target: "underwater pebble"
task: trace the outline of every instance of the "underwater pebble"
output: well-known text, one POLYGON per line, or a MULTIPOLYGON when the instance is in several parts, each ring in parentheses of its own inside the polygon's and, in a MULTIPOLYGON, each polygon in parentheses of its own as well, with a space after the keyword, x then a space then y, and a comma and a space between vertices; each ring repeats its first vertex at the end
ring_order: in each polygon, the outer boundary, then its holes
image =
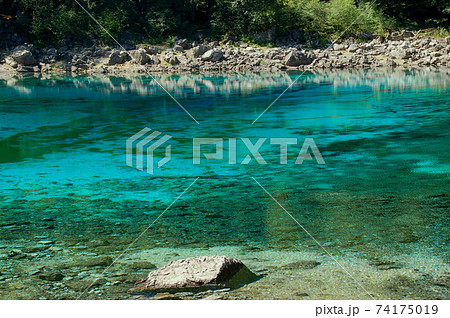
POLYGON ((399 264, 393 261, 389 261, 375 260, 377 261, 370 262, 369 265, 375 266, 380 270, 384 270, 397 269, 402 268, 402 265, 399 264))
POLYGON ((49 248, 49 246, 47 245, 38 244, 30 247, 26 247, 22 249, 23 252, 28 253, 33 253, 41 251, 43 251, 49 248))
POLYGON ((129 264, 127 264, 127 268, 128 267, 131 269, 153 269, 157 266, 149 262, 143 261, 139 261, 141 262, 136 262, 129 264))
POLYGON ((181 300, 181 298, 173 294, 167 293, 161 293, 157 294, 150 299, 154 300, 181 300))
POLYGON ((439 276, 434 279, 433 283, 436 285, 445 287, 450 288, 450 276, 442 275, 443 276, 439 276))
POLYGON ((55 272, 51 271, 53 272, 44 272, 38 275, 38 278, 48 281, 61 281, 64 277, 65 276, 61 273, 59 272, 55 272))
POLYGON ((54 241, 48 240, 42 240, 37 242, 38 244, 49 245, 54 244, 54 241))
POLYGON ((302 260, 295 262, 291 263, 281 266, 281 268, 286 269, 311 269, 321 264, 321 262, 310 260, 302 260))

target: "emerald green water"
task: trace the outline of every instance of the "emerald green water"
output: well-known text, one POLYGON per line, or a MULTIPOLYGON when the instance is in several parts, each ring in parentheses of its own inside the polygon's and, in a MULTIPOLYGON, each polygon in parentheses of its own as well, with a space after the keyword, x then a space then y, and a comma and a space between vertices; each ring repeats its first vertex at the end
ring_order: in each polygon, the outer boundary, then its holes
MULTIPOLYGON (((149 261, 159 266, 184 254, 180 250, 188 249, 194 255, 206 254, 225 247, 238 258, 260 259, 258 252, 272 251, 276 257, 258 269, 270 279, 273 266, 284 263, 288 253, 307 252, 326 259, 324 252, 251 178, 256 179, 332 254, 341 260, 357 259, 378 271, 373 262, 399 263, 402 271, 415 269, 424 275, 449 274, 449 265, 450 77, 448 71, 378 73, 342 72, 304 75, 266 114, 251 124, 297 75, 187 75, 158 77, 163 85, 198 120, 198 125, 149 78, 32 77, 0 79, 0 283, 0 298, 76 298, 84 290, 73 286, 78 281, 86 281, 102 272, 106 265, 93 267, 80 263, 80 259, 107 255, 114 259, 172 203, 196 178, 201 177, 131 248, 129 253, 160 249, 167 251, 161 259, 149 261), (172 160, 152 175, 127 166, 125 160, 125 140, 146 127, 171 135, 172 160), (225 138, 224 158, 228 158, 228 138, 238 139, 237 164, 202 159, 201 165, 192 165, 192 138, 225 138), (266 142, 259 150, 268 164, 260 165, 253 160, 247 165, 239 164, 247 154, 239 139, 297 137, 300 145, 289 145, 288 165, 279 165, 279 147, 266 142), (296 166, 294 162, 304 138, 314 138, 327 165, 309 161, 296 166), (65 279, 49 282, 38 277, 49 269, 61 272, 65 279)), ((125 260, 112 268, 104 286, 94 286, 98 292, 89 297, 128 298, 126 291, 135 280, 134 276, 118 280, 109 276, 119 269, 137 276, 147 273, 148 269, 130 270, 125 260)), ((425 287, 413 293, 374 286, 366 282, 377 297, 424 298, 449 298, 445 287, 425 287)), ((248 298, 297 298, 286 286, 271 287, 285 293, 253 294, 249 284, 248 298)), ((348 264, 349 270, 358 272, 357 265, 348 264)), ((345 295, 335 297, 364 297, 364 292, 357 296, 345 295)))

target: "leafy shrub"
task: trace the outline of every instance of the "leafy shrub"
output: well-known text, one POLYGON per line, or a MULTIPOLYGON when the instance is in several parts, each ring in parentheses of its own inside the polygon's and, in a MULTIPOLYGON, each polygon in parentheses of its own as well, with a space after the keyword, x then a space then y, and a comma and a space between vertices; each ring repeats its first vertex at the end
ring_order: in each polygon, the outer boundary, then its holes
POLYGON ((281 4, 276 0, 218 0, 213 8, 213 11, 211 23, 214 30, 219 33, 233 33, 237 35, 247 34, 252 32, 269 30, 277 24, 279 15, 281 11, 281 4))
POLYGON ((320 0, 289 0, 286 1, 284 10, 286 19, 285 18, 286 23, 285 28, 291 29, 298 28, 310 32, 318 32, 322 34, 327 33, 330 29, 327 22, 328 8, 328 3, 320 0))
MULTIPOLYGON (((81 15, 73 9, 70 9, 63 5, 58 8, 51 14, 51 18, 49 22, 48 29, 54 38, 60 40, 65 38, 70 37, 77 39, 82 39, 87 36, 88 28, 88 21, 85 16, 81 15)), ((41 31, 38 28, 34 28, 35 32, 41 31)), ((35 33, 36 37, 39 37, 38 33, 35 33)), ((32 24, 36 26, 36 23, 32 24)))
MULTIPOLYGON (((129 36, 135 34, 155 40, 177 35, 191 36, 199 31, 218 37, 227 34, 233 35, 238 38, 248 38, 255 34, 271 30, 277 30, 287 34, 293 30, 306 31, 308 38, 325 39, 339 35, 359 16, 346 35, 357 34, 362 31, 372 31, 383 32, 387 29, 441 27, 439 34, 444 34, 449 30, 450 8, 450 0, 425 0, 421 1, 399 0, 378 0, 373 7, 365 11, 373 0, 79 0, 87 9, 108 31, 120 40, 121 35, 129 36)), ((72 0, 0 0, 0 14, 13 17, 11 29, 24 35, 30 36, 35 40, 50 42, 65 38, 78 39, 94 37, 106 41, 110 38, 72 0)))

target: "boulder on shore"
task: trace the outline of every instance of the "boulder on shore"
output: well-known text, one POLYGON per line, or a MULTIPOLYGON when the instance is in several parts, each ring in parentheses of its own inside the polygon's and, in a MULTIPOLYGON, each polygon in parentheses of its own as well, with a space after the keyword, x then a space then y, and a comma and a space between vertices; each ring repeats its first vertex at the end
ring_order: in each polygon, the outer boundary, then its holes
POLYGON ((296 50, 291 52, 286 56, 284 61, 286 66, 294 66, 307 65, 311 64, 313 60, 302 53, 296 50))
POLYGON ((137 282, 135 287, 129 290, 133 293, 154 292, 207 289, 220 288, 226 287, 235 288, 251 282, 256 279, 257 275, 252 272, 239 260, 221 255, 215 255, 210 257, 206 256, 195 257, 174 261, 154 271, 150 272, 148 276, 137 282))
POLYGON ((150 60, 149 56, 147 55, 146 50, 141 48, 142 49, 133 50, 129 52, 130 55, 135 62, 140 65, 144 65, 148 63, 150 60))
POLYGON ((199 58, 200 57, 205 53, 211 49, 209 46, 205 45, 201 45, 194 47, 192 51, 193 51, 193 55, 195 58, 199 58))
POLYGON ((107 64, 109 65, 113 65, 122 64, 131 59, 127 52, 123 51, 121 52, 117 51, 113 51, 109 56, 107 64))
POLYGON ((180 60, 179 59, 176 55, 171 52, 170 52, 166 54, 164 58, 166 62, 170 64, 171 65, 176 65, 180 64, 180 60))
POLYGON ((204 61, 210 61, 215 62, 220 61, 223 57, 223 52, 219 50, 213 49, 211 49, 203 54, 201 58, 204 61))
POLYGON ((15 62, 20 65, 29 66, 35 65, 38 63, 37 62, 30 51, 26 50, 19 50, 11 55, 11 59, 15 62))

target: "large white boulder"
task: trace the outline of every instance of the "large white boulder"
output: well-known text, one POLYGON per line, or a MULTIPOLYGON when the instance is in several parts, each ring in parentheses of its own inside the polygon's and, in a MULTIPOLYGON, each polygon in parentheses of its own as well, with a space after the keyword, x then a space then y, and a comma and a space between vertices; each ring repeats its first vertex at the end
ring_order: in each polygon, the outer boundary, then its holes
POLYGON ((174 261, 154 271, 150 272, 148 276, 137 282, 135 287, 130 290, 130 292, 169 291, 192 289, 199 289, 219 287, 238 287, 250 282, 257 277, 239 260, 221 255, 209 256, 205 256, 195 257, 174 261))

